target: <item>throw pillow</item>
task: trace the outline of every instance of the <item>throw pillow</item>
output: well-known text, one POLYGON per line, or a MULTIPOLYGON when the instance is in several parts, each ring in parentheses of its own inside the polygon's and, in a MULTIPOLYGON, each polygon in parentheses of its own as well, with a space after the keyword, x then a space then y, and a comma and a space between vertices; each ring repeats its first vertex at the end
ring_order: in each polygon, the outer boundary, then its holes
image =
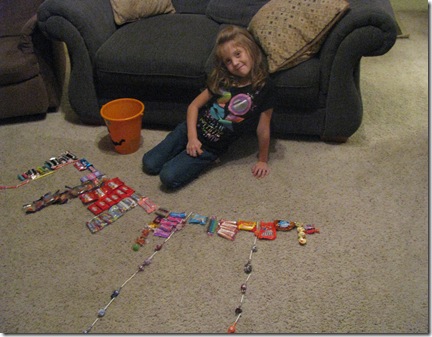
POLYGON ((318 52, 327 34, 334 25, 349 10, 349 3, 345 0, 272 0, 263 6, 252 19, 248 28, 254 37, 261 46, 266 54, 269 66, 269 71, 272 73, 283 69, 287 69, 307 60, 318 52))
POLYGON ((113 11, 115 21, 117 25, 121 25, 126 23, 135 21, 141 18, 162 14, 174 13, 175 9, 172 4, 171 0, 110 0, 113 11))

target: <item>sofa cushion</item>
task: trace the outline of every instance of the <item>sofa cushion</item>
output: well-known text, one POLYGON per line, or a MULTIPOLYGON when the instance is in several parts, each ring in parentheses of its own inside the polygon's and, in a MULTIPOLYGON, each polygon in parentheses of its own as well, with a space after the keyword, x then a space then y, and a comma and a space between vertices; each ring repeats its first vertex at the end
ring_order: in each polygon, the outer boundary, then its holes
POLYGON ((205 14, 214 20, 219 23, 231 24, 236 25, 247 27, 252 18, 264 4, 265 4, 270 0, 210 0, 205 14))
POLYGON ((176 13, 195 14, 205 14, 206 10, 209 0, 172 0, 172 3, 176 11, 176 13))
POLYGON ((114 33, 98 51, 96 55, 96 66, 97 76, 101 85, 106 86, 110 84, 115 85, 127 80, 129 86, 134 85, 138 86, 145 85, 155 91, 157 96, 163 95, 160 88, 182 87, 185 91, 205 86, 205 64, 211 52, 220 25, 203 15, 191 14, 172 14, 146 18, 121 27, 114 33))
POLYGON ((23 51, 19 47, 21 40, 21 36, 12 36, 8 37, 4 37, 0 38, 0 86, 18 83, 32 78, 39 74, 40 71, 36 55, 31 51, 26 53, 27 49, 23 51))
POLYGON ((249 29, 266 53, 268 60, 270 72, 275 72, 279 70, 292 67, 308 59, 318 52, 326 35, 333 26, 346 12, 349 8, 349 3, 345 0, 272 0, 262 7, 252 19, 249 26, 249 29))
POLYGON ((172 4, 170 0, 148 0, 144 1, 140 0, 110 0, 113 11, 115 21, 117 25, 121 25, 126 23, 135 21, 139 19, 155 15, 162 14, 174 13, 175 9, 172 4))

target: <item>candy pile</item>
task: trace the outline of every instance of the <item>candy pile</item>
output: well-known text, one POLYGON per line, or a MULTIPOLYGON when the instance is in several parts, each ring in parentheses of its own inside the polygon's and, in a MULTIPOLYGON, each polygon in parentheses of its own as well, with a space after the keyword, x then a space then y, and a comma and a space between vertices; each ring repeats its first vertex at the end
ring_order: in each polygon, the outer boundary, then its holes
MULTIPOLYGON (((59 158, 52 158, 46 162, 45 170, 54 170, 72 162, 79 171, 87 170, 91 172, 80 179, 81 184, 74 187, 68 187, 64 192, 47 193, 31 203, 22 206, 26 213, 32 213, 52 204, 62 204, 73 198, 78 198, 95 216, 85 223, 92 233, 96 233, 118 219, 124 214, 138 205, 145 210, 148 214, 155 213, 156 217, 146 225, 135 240, 132 249, 136 251, 146 244, 150 233, 154 235, 165 239, 162 244, 156 245, 153 252, 123 284, 111 294, 111 299, 106 306, 99 310, 97 318, 85 332, 89 332, 100 318, 104 317, 107 309, 118 296, 125 285, 152 263, 154 257, 175 232, 179 231, 187 224, 204 226, 209 237, 216 235, 233 242, 240 231, 248 231, 254 234, 254 241, 247 261, 243 270, 247 277, 240 287, 241 296, 239 304, 234 311, 237 317, 227 331, 234 334, 238 322, 243 312, 243 305, 252 271, 252 259, 253 253, 257 252, 257 240, 275 240, 278 232, 285 232, 296 229, 298 243, 304 246, 307 242, 306 236, 312 234, 321 232, 313 224, 284 220, 262 221, 218 219, 216 215, 208 216, 190 212, 171 212, 167 209, 161 207, 147 197, 141 195, 118 178, 109 179, 85 159, 78 159, 68 151, 59 158)), ((20 175, 27 181, 35 179, 35 175, 20 175)), ((43 170, 38 170, 41 177, 43 170)))

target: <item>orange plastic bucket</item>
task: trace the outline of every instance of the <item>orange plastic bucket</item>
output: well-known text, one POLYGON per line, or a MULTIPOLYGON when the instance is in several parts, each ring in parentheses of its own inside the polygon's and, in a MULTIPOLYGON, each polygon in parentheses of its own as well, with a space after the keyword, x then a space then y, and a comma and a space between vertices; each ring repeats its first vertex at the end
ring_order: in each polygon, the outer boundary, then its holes
POLYGON ((121 98, 109 102, 102 106, 100 113, 104 119, 108 129, 111 140, 114 145, 116 151, 121 154, 129 154, 139 150, 141 138, 142 119, 144 112, 144 104, 139 100, 131 98, 121 98))

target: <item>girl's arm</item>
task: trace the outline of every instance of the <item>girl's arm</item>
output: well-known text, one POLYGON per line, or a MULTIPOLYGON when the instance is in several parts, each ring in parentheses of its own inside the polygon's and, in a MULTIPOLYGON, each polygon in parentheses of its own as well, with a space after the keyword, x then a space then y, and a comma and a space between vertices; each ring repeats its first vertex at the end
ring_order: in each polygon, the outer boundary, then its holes
POLYGON ((270 172, 270 169, 268 165, 269 154, 270 138, 270 123, 273 109, 269 109, 261 113, 259 122, 257 127, 258 145, 259 145, 258 162, 252 167, 252 173, 255 177, 260 178, 267 176, 270 172))
POLYGON ((206 89, 198 95, 191 103, 188 107, 187 114, 188 143, 186 149, 187 153, 191 156, 195 157, 202 154, 203 152, 201 148, 202 144, 198 139, 197 132, 197 127, 198 113, 199 109, 209 101, 212 95, 208 89, 206 89))

